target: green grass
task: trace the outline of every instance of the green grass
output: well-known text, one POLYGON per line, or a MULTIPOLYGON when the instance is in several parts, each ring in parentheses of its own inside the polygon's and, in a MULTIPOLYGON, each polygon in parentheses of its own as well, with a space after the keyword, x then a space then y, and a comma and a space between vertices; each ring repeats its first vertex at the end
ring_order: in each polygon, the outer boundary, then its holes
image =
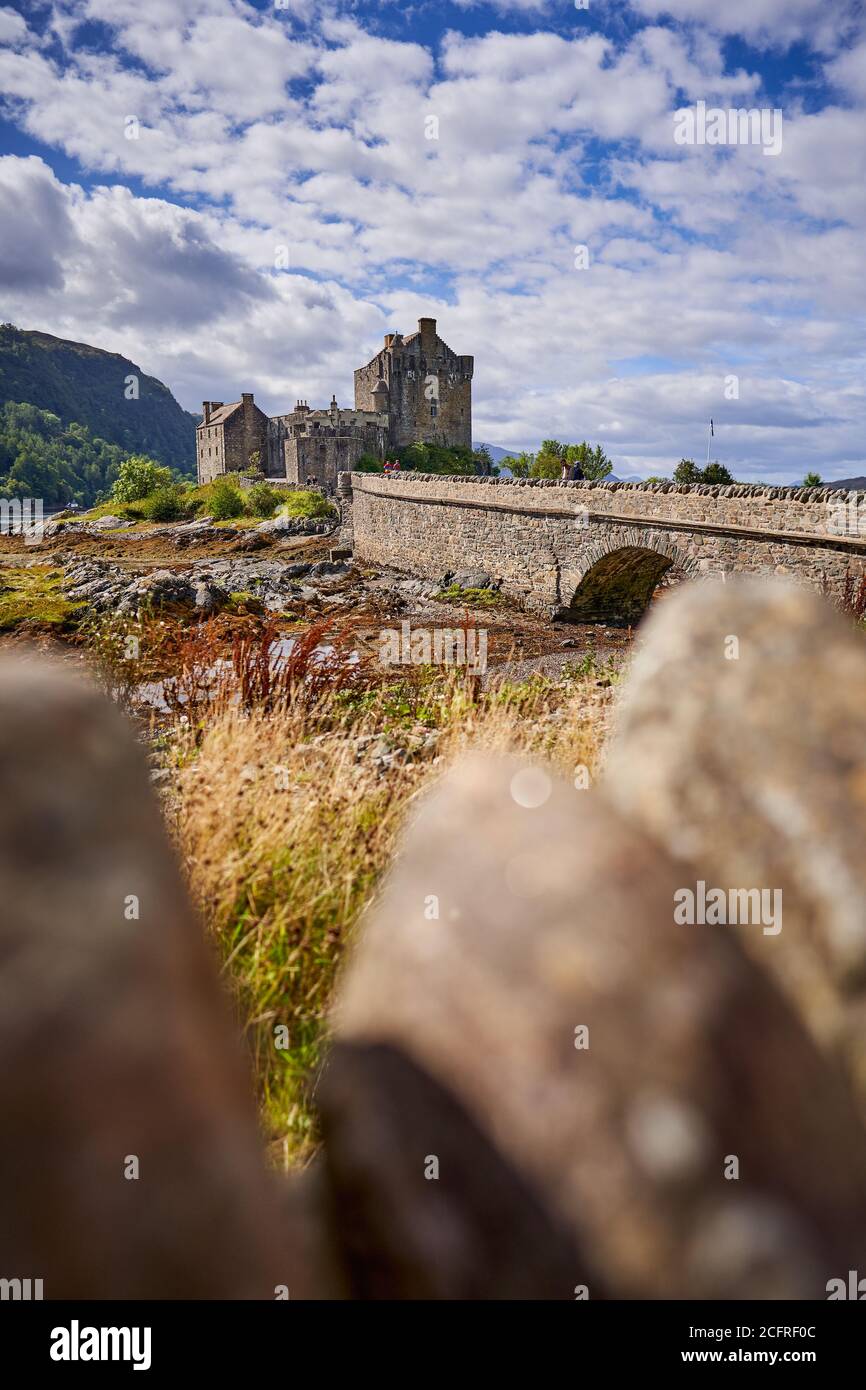
POLYGON ((63 572, 43 566, 0 570, 0 630, 9 630, 23 623, 62 627, 66 626, 83 604, 69 601, 62 590, 63 572))
POLYGON ((320 494, 316 492, 302 491, 286 492, 284 499, 278 509, 278 513, 292 517, 325 518, 335 515, 335 509, 332 503, 320 494))
POLYGON ((462 588, 455 583, 446 588, 439 590, 433 595, 436 600, 444 602, 467 605, 478 608, 491 608, 501 605, 504 601, 503 595, 496 590, 473 588, 462 588))
POLYGON ((62 525, 69 521, 86 520, 91 521, 96 520, 104 516, 116 516, 122 520, 130 520, 141 521, 145 519, 144 501, 128 502, 116 502, 108 500, 88 510, 76 513, 74 517, 60 519, 58 524, 62 525))
POLYGON ((232 610, 239 613, 261 613, 263 609, 262 601, 257 595, 249 591, 232 591, 229 596, 229 605, 232 610))

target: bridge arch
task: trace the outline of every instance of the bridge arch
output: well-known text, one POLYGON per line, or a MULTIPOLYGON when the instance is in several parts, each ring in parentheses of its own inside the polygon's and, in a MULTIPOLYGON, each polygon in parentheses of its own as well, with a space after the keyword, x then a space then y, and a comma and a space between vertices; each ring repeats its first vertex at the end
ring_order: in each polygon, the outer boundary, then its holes
POLYGON ((611 625, 635 625, 644 614, 656 589, 665 576, 673 577, 675 570, 682 579, 697 577, 699 572, 696 562, 665 536, 631 527, 615 539, 611 538, 588 547, 582 558, 582 572, 568 605, 560 609, 558 616, 568 621, 588 623, 599 622, 611 625))

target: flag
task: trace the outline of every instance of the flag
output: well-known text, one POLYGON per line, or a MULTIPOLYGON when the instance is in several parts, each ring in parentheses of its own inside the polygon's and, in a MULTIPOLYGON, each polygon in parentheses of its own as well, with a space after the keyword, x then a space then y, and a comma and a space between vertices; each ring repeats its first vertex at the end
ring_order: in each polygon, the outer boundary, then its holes
POLYGON ((711 418, 710 425, 711 436, 714 437, 714 432, 713 421, 711 418))

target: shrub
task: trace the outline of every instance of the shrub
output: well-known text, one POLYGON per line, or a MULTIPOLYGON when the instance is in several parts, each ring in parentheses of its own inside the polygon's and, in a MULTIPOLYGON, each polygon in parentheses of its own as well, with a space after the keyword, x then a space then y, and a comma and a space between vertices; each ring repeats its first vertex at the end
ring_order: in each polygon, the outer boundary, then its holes
POLYGON ((226 520, 238 517, 244 513, 245 507, 243 495, 234 481, 226 477, 219 477, 211 484, 209 497, 207 501, 207 511, 217 520, 226 520))
POLYGON ((183 513, 182 499, 180 489, 175 485, 161 487, 150 494, 144 501, 142 509, 147 520, 158 522, 167 522, 177 520, 183 513))
POLYGON ((296 491, 287 493, 280 509, 281 514, 294 517, 325 518, 334 515, 334 506, 318 492, 296 491))
POLYGON ((692 460, 682 459, 675 469, 673 475, 673 481, 678 484, 707 484, 716 485, 733 483, 734 479, 726 467, 718 463, 710 463, 704 468, 699 468, 692 460))
POLYGON ((714 462, 709 464, 702 470, 701 481, 706 484, 715 485, 727 485, 731 484, 735 481, 729 470, 724 465, 714 462))
POLYGON ((247 509, 252 515, 268 518, 273 515, 275 508, 284 498, 284 493, 263 481, 254 484, 246 493, 245 498, 247 509))
POLYGON ((133 455, 123 461, 111 491, 111 499, 118 502, 135 502, 147 497, 159 489, 163 489, 171 485, 172 479, 171 470, 142 455, 133 455))
POLYGON ((201 487, 184 487, 180 494, 180 504, 182 513, 185 518, 193 519, 201 512, 206 511, 204 491, 201 487))
MULTIPOLYGON (((124 520, 132 520, 136 521, 144 519, 144 501, 139 501, 132 503, 121 503, 111 500, 106 502, 102 502, 87 511, 79 513, 71 520, 96 520, 103 516, 116 516, 124 520)), ((60 520, 60 525, 66 525, 65 521, 60 520)))

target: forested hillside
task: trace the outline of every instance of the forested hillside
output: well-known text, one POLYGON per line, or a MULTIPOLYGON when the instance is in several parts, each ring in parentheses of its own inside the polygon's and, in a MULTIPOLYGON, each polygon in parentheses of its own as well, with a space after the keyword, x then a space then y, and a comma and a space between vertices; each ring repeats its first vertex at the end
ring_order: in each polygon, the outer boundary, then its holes
POLYGON ((0 496, 39 498, 48 506, 75 501, 90 506, 110 487, 128 450, 93 436, 86 427, 78 423, 64 425, 57 415, 26 403, 8 402, 0 408, 0 496))
POLYGON ((164 383, 143 373, 130 359, 91 346, 4 324, 0 328, 0 404, 25 403, 56 416, 62 426, 80 425, 91 437, 119 447, 125 453, 144 453, 186 474, 195 472, 195 416, 182 409, 164 383))

